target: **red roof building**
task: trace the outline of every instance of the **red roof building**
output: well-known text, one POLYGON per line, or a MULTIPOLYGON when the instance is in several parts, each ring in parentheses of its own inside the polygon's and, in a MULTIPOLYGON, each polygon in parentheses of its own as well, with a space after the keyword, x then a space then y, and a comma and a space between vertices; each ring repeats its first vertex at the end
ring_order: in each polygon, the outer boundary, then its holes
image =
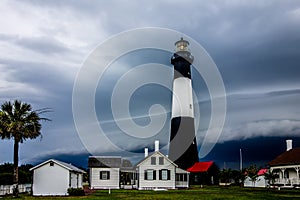
POLYGON ((190 172, 190 180, 191 184, 199 184, 203 185, 203 184, 207 185, 218 184, 218 177, 219 170, 218 168, 213 161, 208 161, 206 162, 197 162, 191 167, 186 170, 189 172, 190 172))
POLYGON ((276 166, 293 165, 299 165, 300 163, 300 148, 294 148, 287 151, 286 151, 278 156, 273 160, 270 162, 269 163, 270 166, 276 166))
POLYGON ((258 176, 265 175, 263 174, 267 173, 268 169, 260 169, 257 174, 258 176))
POLYGON ((213 161, 209 161, 207 162, 197 162, 191 167, 186 170, 189 172, 197 173, 202 172, 207 172, 209 169, 214 163, 213 161))

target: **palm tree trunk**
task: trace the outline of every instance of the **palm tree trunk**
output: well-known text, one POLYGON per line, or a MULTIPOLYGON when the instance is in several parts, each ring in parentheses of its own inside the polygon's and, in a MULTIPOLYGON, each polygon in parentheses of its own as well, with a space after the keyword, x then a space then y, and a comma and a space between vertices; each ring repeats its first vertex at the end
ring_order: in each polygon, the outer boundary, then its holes
POLYGON ((13 182, 15 187, 14 196, 18 196, 18 160, 19 162, 18 154, 19 146, 19 142, 16 138, 14 141, 14 167, 13 178, 13 182))

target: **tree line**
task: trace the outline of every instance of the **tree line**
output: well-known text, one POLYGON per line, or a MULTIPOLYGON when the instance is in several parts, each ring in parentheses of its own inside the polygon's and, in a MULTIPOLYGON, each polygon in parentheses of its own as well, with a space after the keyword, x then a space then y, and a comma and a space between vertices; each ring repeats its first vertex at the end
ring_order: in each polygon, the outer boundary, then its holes
MULTIPOLYGON (((219 172, 220 182, 232 185, 243 185, 244 181, 245 181, 246 177, 249 177, 252 183, 253 181, 254 185, 253 183, 254 186, 256 181, 257 181, 259 176, 258 173, 260 169, 255 165, 250 165, 249 167, 244 169, 241 172, 240 170, 224 169, 219 172)), ((278 174, 275 173, 269 170, 263 175, 265 179, 266 180, 267 180, 269 184, 269 185, 273 185, 275 181, 276 178, 278 178, 278 174)))
MULTIPOLYGON (((11 185, 14 183, 13 180, 13 173, 14 165, 11 163, 5 163, 0 165, 0 185, 11 185)), ((30 164, 25 164, 27 165, 22 165, 20 166, 18 171, 19 173, 19 184, 23 184, 32 183, 32 172, 28 170, 34 166, 30 164)))

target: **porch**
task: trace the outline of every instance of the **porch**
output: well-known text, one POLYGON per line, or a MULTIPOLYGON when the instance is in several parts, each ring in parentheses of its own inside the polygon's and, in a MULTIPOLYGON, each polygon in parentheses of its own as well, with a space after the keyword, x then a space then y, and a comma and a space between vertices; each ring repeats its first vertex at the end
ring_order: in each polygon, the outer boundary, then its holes
POLYGON ((292 165, 290 166, 284 166, 271 167, 270 170, 274 173, 278 175, 278 178, 275 179, 274 185, 285 187, 299 187, 300 185, 300 165, 292 165))
POLYGON ((137 187, 137 173, 133 170, 121 170, 120 175, 120 188, 123 189, 136 189, 137 187))
POLYGON ((279 179, 275 179, 274 185, 276 185, 286 187, 300 187, 300 179, 298 178, 277 178, 279 179))

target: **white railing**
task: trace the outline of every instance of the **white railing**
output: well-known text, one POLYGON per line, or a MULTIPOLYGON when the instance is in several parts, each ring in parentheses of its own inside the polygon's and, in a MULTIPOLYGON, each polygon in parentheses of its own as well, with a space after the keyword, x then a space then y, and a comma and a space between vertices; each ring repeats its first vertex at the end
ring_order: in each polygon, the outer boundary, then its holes
MULTIPOLYGON (((14 185, 0 185, 0 196, 6 195, 13 194, 14 185)), ((19 184, 18 189, 19 189, 19 193, 24 193, 28 192, 27 193, 31 192, 31 186, 33 185, 29 184, 19 184)))
POLYGON ((189 187, 189 183, 186 181, 176 181, 175 183, 176 187, 189 187))
POLYGON ((300 183, 300 179, 298 178, 277 178, 279 179, 275 179, 275 184, 289 185, 291 186, 295 185, 299 185, 300 183))

